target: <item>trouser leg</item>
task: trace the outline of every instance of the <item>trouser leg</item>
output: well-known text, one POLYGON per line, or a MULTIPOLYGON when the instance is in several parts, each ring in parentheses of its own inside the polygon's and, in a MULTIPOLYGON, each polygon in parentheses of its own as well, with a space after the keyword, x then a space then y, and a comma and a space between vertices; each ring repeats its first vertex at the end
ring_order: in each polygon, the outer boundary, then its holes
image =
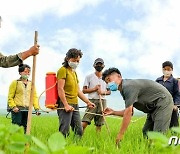
POLYGON ((22 114, 22 125, 24 128, 24 134, 26 132, 27 124, 28 116, 28 112, 27 111, 23 111, 22 114))
POLYGON ((178 115, 178 111, 173 110, 171 118, 170 127, 170 128, 173 127, 178 127, 179 126, 178 115))
POLYGON ((69 131, 72 117, 72 113, 74 112, 67 112, 64 110, 57 110, 58 115, 59 119, 59 130, 66 138, 69 134, 69 131))
POLYGON ((147 137, 147 132, 149 131, 153 131, 154 123, 154 121, 152 119, 151 114, 148 113, 147 116, 146 121, 142 130, 144 138, 145 137, 147 137))
MULTIPOLYGON (((83 136, 81 135, 83 135, 83 131, 81 123, 80 115, 79 111, 74 111, 72 115, 71 125, 73 132, 74 130, 75 135, 83 136)), ((76 105, 74 106, 75 110, 78 110, 78 105, 76 105)))
POLYGON ((16 124, 20 126, 22 125, 22 112, 18 112, 16 113, 12 111, 11 114, 12 120, 12 124, 16 124))
POLYGON ((161 105, 157 107, 157 108, 153 114, 154 126, 153 131, 165 132, 169 129, 171 117, 173 108, 173 104, 172 97, 166 97, 168 98, 160 99, 158 103, 161 105))

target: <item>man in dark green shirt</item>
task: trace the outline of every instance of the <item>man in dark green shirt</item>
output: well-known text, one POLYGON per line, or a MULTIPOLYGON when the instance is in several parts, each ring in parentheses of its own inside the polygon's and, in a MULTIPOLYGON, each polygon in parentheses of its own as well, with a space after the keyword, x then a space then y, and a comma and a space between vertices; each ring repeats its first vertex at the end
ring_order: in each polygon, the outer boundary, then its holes
POLYGON ((142 79, 127 80, 123 79, 122 78, 120 71, 116 68, 109 68, 108 70, 104 71, 103 75, 103 79, 107 84, 108 82, 108 88, 112 91, 114 91, 119 90, 122 96, 125 101, 125 109, 120 111, 114 111, 114 110, 110 108, 106 108, 104 112, 107 115, 115 115, 122 116, 123 118, 122 125, 116 139, 116 144, 118 144, 120 140, 122 140, 124 134, 131 120, 131 118, 133 114, 133 107, 145 113, 149 113, 150 118, 148 117, 144 126, 143 131, 143 132, 145 136, 147 131, 156 131, 165 132, 169 128, 171 116, 173 108, 173 102, 171 94, 170 94, 166 88, 152 80, 142 79))
POLYGON ((34 45, 36 46, 32 46, 30 49, 20 53, 14 55, 6 56, 4 56, 1 52, 0 55, 0 67, 2 67, 6 68, 16 66, 22 63, 23 61, 24 60, 29 57, 35 55, 37 55, 39 52, 39 45, 34 45))
MULTIPOLYGON (((2 67, 6 68, 16 66, 22 63, 22 61, 29 57, 30 56, 37 55, 39 52, 39 45, 34 45, 36 46, 32 46, 29 50, 27 50, 18 54, 8 56, 4 56, 1 52, 0 55, 0 67, 2 67)), ((1 27, 1 23, 2 19, 0 15, 0 29, 1 27)))

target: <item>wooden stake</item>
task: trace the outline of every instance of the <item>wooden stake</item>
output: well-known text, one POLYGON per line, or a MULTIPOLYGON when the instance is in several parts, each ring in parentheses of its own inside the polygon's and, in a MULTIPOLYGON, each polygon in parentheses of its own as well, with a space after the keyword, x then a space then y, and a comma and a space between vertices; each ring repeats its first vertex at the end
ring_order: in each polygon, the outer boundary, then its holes
POLYGON ((106 127, 109 135, 110 135, 110 129, 109 128, 105 117, 103 111, 104 110, 103 107, 101 96, 99 93, 100 104, 102 113, 102 114, 104 121, 106 127))
MULTIPOLYGON (((30 135, 31 125, 32 113, 33 99, 34 95, 35 83, 35 79, 36 65, 36 56, 33 56, 33 61, 32 76, 31 90, 30 101, 29 105, 28 118, 27 125, 26 134, 30 135)), ((37 45, 38 32, 36 31, 35 30, 34 45, 37 45)))

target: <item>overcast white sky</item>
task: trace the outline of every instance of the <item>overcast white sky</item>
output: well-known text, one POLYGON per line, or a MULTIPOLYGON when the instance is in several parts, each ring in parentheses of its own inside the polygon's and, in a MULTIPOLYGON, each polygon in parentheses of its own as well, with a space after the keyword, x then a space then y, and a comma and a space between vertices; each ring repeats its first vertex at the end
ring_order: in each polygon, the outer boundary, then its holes
MULTIPOLYGON (((124 78, 145 78, 154 80, 158 77, 162 75, 161 68, 162 62, 169 60, 173 62, 174 66, 174 77, 180 77, 180 56, 179 52, 180 48, 180 20, 179 16, 180 12, 179 8, 180 4, 180 0, 90 0, 18 0, 14 1, 6 0, 0 0, 0 15, 3 19, 0 30, 0 51, 5 55, 15 54, 29 48, 33 43, 34 35, 34 31, 37 30, 39 34, 38 41, 41 47, 40 53, 37 57, 36 80, 36 86, 39 94, 44 90, 45 74, 49 71, 57 71, 63 61, 65 54, 70 48, 74 47, 82 50, 84 54, 79 67, 77 70, 80 81, 81 88, 86 75, 94 71, 92 66, 95 59, 99 57, 104 58, 106 67, 118 67, 122 73, 124 78)), ((0 68, 0 94, 5 97, 7 96, 9 85, 13 80, 18 78, 17 67, 5 69, 0 68)), ((24 62, 32 66, 32 57, 24 62)), ((113 97, 109 97, 113 102, 110 106, 114 103, 113 97)), ((0 106, 4 106, 3 102, 0 106)), ((119 96, 116 101, 121 97, 119 96)))

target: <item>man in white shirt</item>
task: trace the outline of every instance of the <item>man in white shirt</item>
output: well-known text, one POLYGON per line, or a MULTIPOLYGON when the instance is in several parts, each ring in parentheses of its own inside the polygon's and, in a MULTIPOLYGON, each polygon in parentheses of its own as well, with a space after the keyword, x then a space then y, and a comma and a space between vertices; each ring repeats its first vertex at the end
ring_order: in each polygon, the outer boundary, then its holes
POLYGON ((95 115, 96 114, 102 114, 103 109, 106 108, 106 102, 105 95, 109 95, 110 94, 110 90, 107 90, 107 85, 102 79, 102 71, 105 66, 104 63, 103 59, 99 58, 97 58, 94 63, 93 67, 95 68, 95 73, 89 74, 91 75, 86 76, 83 88, 83 93, 88 94, 88 96, 89 100, 95 104, 97 106, 93 109, 88 109, 87 107, 86 112, 96 113, 95 114, 91 114, 87 113, 83 116, 82 122, 83 132, 87 126, 88 125, 90 125, 93 118, 96 126, 96 131, 99 132, 101 131, 101 126, 104 125, 104 121, 103 116, 95 115), (101 96, 101 100, 100 102, 100 98, 101 96), (102 105, 101 107, 101 103, 102 101, 102 105))

